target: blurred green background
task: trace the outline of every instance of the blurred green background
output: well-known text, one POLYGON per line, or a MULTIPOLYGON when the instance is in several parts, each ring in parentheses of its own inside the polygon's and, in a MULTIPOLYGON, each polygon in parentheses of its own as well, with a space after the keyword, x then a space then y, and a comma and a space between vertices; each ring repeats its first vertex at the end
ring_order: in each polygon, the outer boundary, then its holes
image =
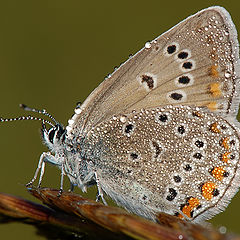
MULTIPOLYGON (((114 68, 144 46, 145 42, 153 39, 193 13, 212 5, 220 5, 224 7, 230 12, 238 30, 240 33, 240 1, 227 0, 217 1, 203 1, 175 0, 169 1, 151 0, 113 1, 47 0, 36 1, 24 0, 9 0, 0 2, 0 117, 12 117, 27 114, 17 107, 19 103, 24 103, 37 108, 44 108, 54 115, 56 119, 65 125, 73 113, 76 103, 85 99, 107 74, 112 72, 114 68)), ((24 186, 33 176, 40 154, 47 150, 42 144, 39 136, 40 122, 20 122, 0 124, 0 191, 17 195, 33 200, 26 190, 24 186)), ((227 230, 236 232, 240 234, 239 222, 240 208, 240 194, 237 194, 225 212, 218 215, 211 222, 217 227, 226 226, 227 230)), ((36 235, 34 227, 16 223, 0 224, 0 239, 43 239, 45 238, 36 235)), ((42 186, 59 187, 60 172, 57 168, 48 165, 42 186)), ((68 182, 66 178, 64 186, 68 187, 68 182)))

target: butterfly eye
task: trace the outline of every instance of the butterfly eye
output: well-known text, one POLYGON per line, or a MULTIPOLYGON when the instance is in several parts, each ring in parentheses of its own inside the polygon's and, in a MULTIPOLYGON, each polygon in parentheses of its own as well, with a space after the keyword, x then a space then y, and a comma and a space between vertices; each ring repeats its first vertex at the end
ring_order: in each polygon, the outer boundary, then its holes
POLYGON ((56 129, 52 129, 54 128, 50 129, 49 133, 48 134, 49 141, 53 144, 53 141, 56 129))

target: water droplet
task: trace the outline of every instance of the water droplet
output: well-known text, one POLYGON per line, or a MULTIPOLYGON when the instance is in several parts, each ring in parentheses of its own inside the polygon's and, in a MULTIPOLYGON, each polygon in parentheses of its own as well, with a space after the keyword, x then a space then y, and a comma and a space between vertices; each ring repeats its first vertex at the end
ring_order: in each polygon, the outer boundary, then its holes
POLYGON ((145 44, 145 48, 149 49, 150 47, 151 49, 151 43, 150 42, 146 42, 145 44))
POLYGON ((222 234, 226 234, 227 230, 228 229, 224 226, 220 226, 222 227, 219 227, 219 232, 222 234))
POLYGON ((126 116, 121 116, 120 119, 121 122, 124 123, 125 123, 127 119, 126 116))
POLYGON ((226 78, 230 78, 231 77, 231 73, 227 71, 226 73, 225 71, 225 76, 226 78))

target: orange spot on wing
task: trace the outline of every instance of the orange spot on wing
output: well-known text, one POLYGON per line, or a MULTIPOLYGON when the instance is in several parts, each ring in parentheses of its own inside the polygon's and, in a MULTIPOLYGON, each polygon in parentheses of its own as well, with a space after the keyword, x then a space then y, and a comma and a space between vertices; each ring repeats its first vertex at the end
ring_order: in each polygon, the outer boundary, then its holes
POLYGON ((215 102, 211 102, 206 105, 207 106, 209 110, 214 111, 218 110, 217 109, 217 103, 215 102))
POLYGON ((218 66, 217 65, 213 65, 212 67, 211 65, 210 72, 210 76, 212 76, 214 78, 218 78, 219 77, 219 73, 217 69, 218 66))
POLYGON ((220 181, 222 181, 224 176, 225 171, 224 168, 225 167, 217 167, 213 168, 213 170, 211 171, 211 175, 216 179, 220 181))
POLYGON ((207 182, 205 183, 204 183, 201 189, 203 197, 207 200, 211 200, 213 196, 213 192, 216 188, 216 184, 212 182, 207 182))
POLYGON ((229 150, 230 146, 229 145, 229 137, 225 137, 227 138, 223 138, 222 141, 221 139, 223 147, 227 150, 229 150))
POLYGON ((217 122, 214 123, 210 125, 210 130, 215 133, 220 133, 221 132, 218 124, 217 123, 217 122))
POLYGON ((184 214, 190 218, 192 217, 192 211, 197 207, 201 204, 200 203, 199 199, 191 197, 183 207, 182 209, 181 209, 184 214))
POLYGON ((222 161, 226 163, 228 163, 229 159, 230 161, 230 156, 231 152, 224 152, 226 153, 222 154, 222 161))
POLYGON ((209 90, 211 95, 214 97, 220 97, 222 94, 222 92, 220 88, 220 83, 216 82, 215 83, 211 83, 209 86, 210 90, 209 90))
POLYGON ((189 205, 185 205, 182 210, 182 211, 187 217, 191 218, 191 211, 192 211, 189 205))
POLYGON ((189 205, 189 207, 190 205, 192 209, 200 205, 200 203, 199 199, 191 197, 188 201, 189 205))

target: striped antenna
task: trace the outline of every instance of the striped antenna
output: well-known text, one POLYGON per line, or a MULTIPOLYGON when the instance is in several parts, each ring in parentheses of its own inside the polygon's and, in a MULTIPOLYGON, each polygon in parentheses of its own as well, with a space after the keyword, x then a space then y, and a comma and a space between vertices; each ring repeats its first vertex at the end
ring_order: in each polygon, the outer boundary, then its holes
MULTIPOLYGON (((53 127, 56 126, 51 122, 42 118, 40 118, 29 115, 30 116, 21 116, 13 118, 4 118, 0 117, 0 122, 20 121, 23 120, 32 120, 43 121, 41 122, 46 123, 53 127)), ((59 124, 58 123, 52 115, 48 113, 45 109, 41 110, 35 109, 36 108, 31 108, 23 104, 18 105, 25 110, 28 111, 37 112, 35 113, 44 114, 42 115, 49 117, 55 124, 59 124)))
POLYGON ((44 109, 40 110, 39 109, 31 108, 27 106, 24 104, 21 104, 19 105, 21 109, 22 108, 26 111, 30 111, 45 115, 46 116, 53 120, 55 123, 55 124, 59 124, 58 123, 55 118, 44 109))
POLYGON ((7 122, 14 121, 29 120, 36 120, 44 122, 42 123, 47 123, 53 127, 54 127, 54 123, 53 125, 50 121, 42 119, 42 118, 35 117, 28 115, 30 116, 22 116, 14 118, 2 118, 1 116, 0 121, 1 122, 7 122))

